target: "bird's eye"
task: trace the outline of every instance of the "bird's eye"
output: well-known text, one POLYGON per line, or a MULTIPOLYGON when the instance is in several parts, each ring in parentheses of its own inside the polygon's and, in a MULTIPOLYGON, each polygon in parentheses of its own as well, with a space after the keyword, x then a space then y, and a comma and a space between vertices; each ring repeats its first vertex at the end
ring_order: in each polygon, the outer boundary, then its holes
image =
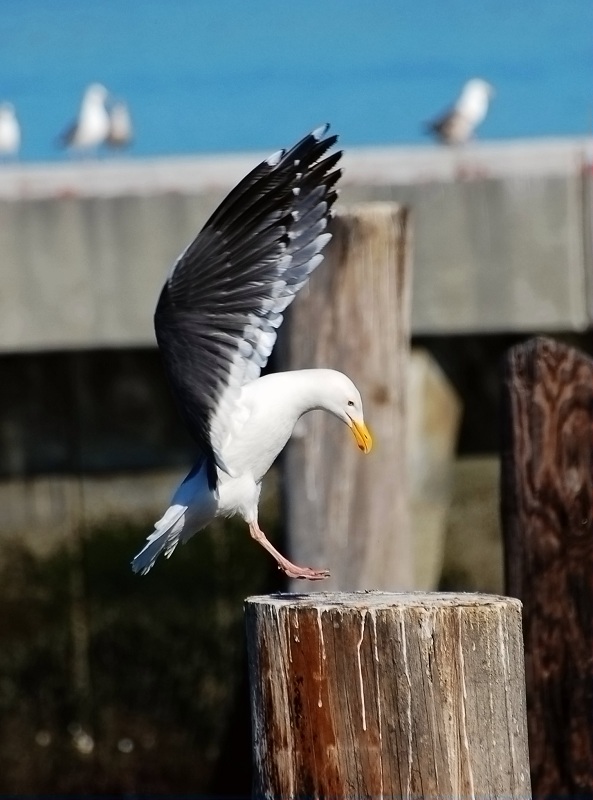
POLYGON ((349 400, 347 404, 349 406, 354 406, 354 401, 350 400, 349 400))

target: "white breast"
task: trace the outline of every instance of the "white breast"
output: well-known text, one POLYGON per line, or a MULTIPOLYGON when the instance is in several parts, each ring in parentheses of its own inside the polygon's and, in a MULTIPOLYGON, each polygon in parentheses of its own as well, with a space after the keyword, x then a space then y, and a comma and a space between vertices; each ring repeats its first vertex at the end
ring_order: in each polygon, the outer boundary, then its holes
POLYGON ((262 479, 286 444, 301 413, 301 407, 290 393, 291 386, 287 388, 279 375, 267 375, 243 386, 238 403, 241 412, 235 415, 240 421, 240 425, 236 425, 224 445, 222 452, 224 461, 236 476, 250 474, 256 483, 262 479))

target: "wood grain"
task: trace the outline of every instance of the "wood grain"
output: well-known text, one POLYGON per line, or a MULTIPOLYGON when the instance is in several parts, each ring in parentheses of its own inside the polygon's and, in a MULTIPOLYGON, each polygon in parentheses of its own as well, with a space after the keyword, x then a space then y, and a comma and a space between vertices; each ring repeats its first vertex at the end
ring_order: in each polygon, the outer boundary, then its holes
POLYGON ((524 629, 531 770, 534 798, 593 798, 593 361, 577 351, 549 339, 537 338, 513 348, 506 357, 503 393, 502 519, 504 536, 507 592, 524 602, 524 629))
POLYGON ((530 798, 526 732, 520 603, 513 599, 487 595, 405 594, 361 592, 257 597, 247 599, 246 612, 254 746, 254 798, 425 798, 431 800, 458 798, 530 798))
MULTIPOLYGON (((408 210, 392 203, 370 203, 342 210, 333 221, 333 235, 324 264, 313 274, 308 288, 299 294, 280 333, 278 369, 329 367, 343 371, 353 379, 361 391, 367 421, 375 442, 369 456, 362 456, 346 428, 328 414, 314 412, 302 418, 284 455, 283 482, 289 555, 298 563, 330 569, 332 576, 323 586, 332 589, 408 589, 414 584, 406 464, 406 394, 410 336, 411 234, 408 210)), ((293 588, 301 591, 311 589, 293 581, 293 588)))

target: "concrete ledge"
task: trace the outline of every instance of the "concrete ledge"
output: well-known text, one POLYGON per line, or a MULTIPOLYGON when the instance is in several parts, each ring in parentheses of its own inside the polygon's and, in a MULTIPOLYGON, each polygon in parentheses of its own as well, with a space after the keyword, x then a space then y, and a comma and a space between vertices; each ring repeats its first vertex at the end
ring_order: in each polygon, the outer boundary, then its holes
MULTIPOLYGON (((415 232, 412 330, 416 334, 583 330, 591 326, 592 308, 588 293, 592 284, 590 203, 592 174, 588 165, 593 139, 484 143, 457 150, 426 147, 347 150, 341 196, 342 204, 374 200, 393 200, 412 208, 415 232)), ((0 298, 0 351, 12 351, 153 345, 152 316, 157 296, 170 264, 200 228, 222 197, 261 157, 260 154, 137 161, 118 160, 62 164, 1 166, 0 173, 0 259, 5 274, 0 298)))
MULTIPOLYGON (((170 192, 191 193, 227 190, 260 161, 268 156, 268 152, 138 159, 120 158, 42 163, 0 165, 0 199, 15 200, 54 197, 108 197, 133 194, 150 195, 170 192)), ((427 146, 355 148, 346 146, 343 160, 344 174, 342 185, 382 185, 452 181, 463 179, 533 176, 556 176, 578 174, 584 166, 593 162, 593 138, 552 138, 473 143, 463 148, 446 148, 427 146)))

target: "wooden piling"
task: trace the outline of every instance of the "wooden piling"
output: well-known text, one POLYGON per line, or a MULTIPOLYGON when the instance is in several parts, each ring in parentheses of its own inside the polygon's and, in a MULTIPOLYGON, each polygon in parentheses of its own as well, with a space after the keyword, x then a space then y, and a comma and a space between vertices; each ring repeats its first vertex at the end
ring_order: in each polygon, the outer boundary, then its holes
POLYGON ((413 798, 429 800, 479 798, 527 800, 530 796, 526 730, 520 603, 514 599, 486 595, 358 592, 252 597, 246 603, 254 756, 254 798, 413 798))
POLYGON ((502 520, 505 547, 506 591, 524 603, 524 633, 530 757, 534 798, 593 798, 593 361, 582 353, 550 339, 537 338, 512 348, 506 357, 503 387, 502 520))
MULTIPOLYGON (((289 556, 297 562, 330 569, 331 577, 323 586, 332 590, 371 588, 389 590, 411 589, 414 584, 413 556, 406 468, 406 416, 407 372, 410 342, 411 226, 408 210, 392 202, 362 204, 342 209, 332 221, 332 238, 323 265, 312 274, 309 286, 299 293, 281 330, 276 365, 279 370, 321 367, 337 368, 350 376, 361 390, 366 419, 374 439, 373 452, 363 458, 341 425, 328 414, 312 413, 301 419, 285 452, 283 461, 285 520, 289 556)), ((305 592, 313 587, 292 581, 292 590, 305 592)))
POLYGON ((408 455, 407 465, 414 561, 414 589, 427 591, 436 589, 442 574, 448 513, 452 497, 455 455, 462 408, 459 396, 429 351, 417 348, 412 350, 409 364, 407 409, 408 455))

